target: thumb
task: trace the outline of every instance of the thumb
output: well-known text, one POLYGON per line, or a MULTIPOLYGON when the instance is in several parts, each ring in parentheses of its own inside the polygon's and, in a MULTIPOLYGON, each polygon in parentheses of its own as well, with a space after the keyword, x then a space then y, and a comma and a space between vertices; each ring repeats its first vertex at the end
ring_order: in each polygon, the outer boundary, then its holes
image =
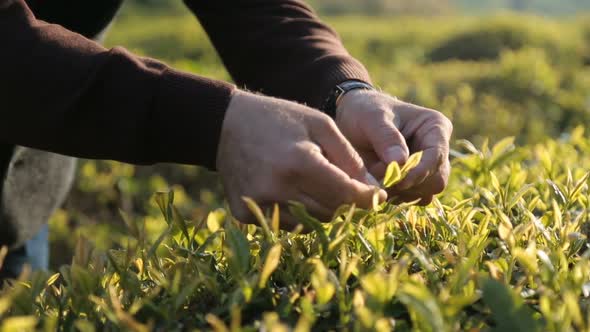
POLYGON ((321 148, 324 154, 329 161, 343 171, 350 177, 368 185, 379 186, 377 181, 367 170, 361 157, 351 144, 340 131, 333 120, 327 116, 321 116, 314 120, 310 128, 310 133, 311 137, 321 148))
POLYGON ((409 156, 409 150, 404 137, 395 125, 393 120, 390 118, 386 112, 379 112, 380 116, 372 117, 364 128, 365 128, 365 135, 372 146, 375 152, 383 162, 387 165, 393 161, 395 161, 399 164, 404 164, 407 160, 409 156))

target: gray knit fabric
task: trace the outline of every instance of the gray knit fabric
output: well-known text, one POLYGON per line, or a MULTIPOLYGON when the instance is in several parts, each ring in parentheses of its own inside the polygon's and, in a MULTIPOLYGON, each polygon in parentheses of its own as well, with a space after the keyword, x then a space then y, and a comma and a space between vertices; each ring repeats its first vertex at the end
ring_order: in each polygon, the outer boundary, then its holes
POLYGON ((75 173, 76 159, 48 152, 21 147, 17 147, 10 163, 2 189, 2 209, 0 227, 9 223, 12 229, 15 233, 16 242, 11 244, 11 248, 23 245, 25 241, 33 237, 48 220, 55 211, 63 202, 72 185, 75 173))

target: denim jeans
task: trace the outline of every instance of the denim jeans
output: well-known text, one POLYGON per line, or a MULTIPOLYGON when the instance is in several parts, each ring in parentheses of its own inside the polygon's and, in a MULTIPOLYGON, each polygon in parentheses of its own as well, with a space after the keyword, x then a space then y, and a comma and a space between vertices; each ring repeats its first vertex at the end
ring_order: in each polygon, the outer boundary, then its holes
POLYGON ((44 224, 43 228, 34 237, 27 241, 25 245, 19 248, 11 250, 7 255, 0 271, 0 278, 17 278, 26 263, 34 270, 41 270, 48 269, 49 259, 49 239, 48 226, 44 224))

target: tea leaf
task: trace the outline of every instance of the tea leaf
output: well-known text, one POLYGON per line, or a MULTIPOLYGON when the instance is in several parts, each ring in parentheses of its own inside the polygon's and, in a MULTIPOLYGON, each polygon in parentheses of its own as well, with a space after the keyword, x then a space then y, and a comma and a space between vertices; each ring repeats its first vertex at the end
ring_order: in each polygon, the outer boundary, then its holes
POLYGON ((0 332, 15 332, 30 331, 34 331, 37 323, 37 318, 30 316, 17 316, 15 317, 10 317, 5 319, 0 327, 0 332))
POLYGON ((531 310, 519 302, 515 301, 509 290, 501 283, 493 279, 483 279, 483 301, 490 307, 495 324, 494 331, 522 331, 526 332, 539 331, 538 325, 537 321, 533 318, 531 310))
POLYGON ((228 257, 230 265, 232 268, 233 272, 239 275, 244 275, 249 270, 250 252, 249 244, 247 239, 241 231, 228 219, 225 226, 226 242, 225 252, 228 257))
POLYGON ((402 179, 402 173, 399 166, 397 162, 393 161, 387 167, 383 181, 383 184, 385 188, 387 188, 391 187, 397 183, 402 179))
POLYGON ((422 285, 412 282, 408 282, 403 284, 399 291, 398 297, 400 301, 406 305, 411 311, 415 313, 417 320, 414 322, 419 326, 427 326, 429 331, 446 331, 447 329, 439 306, 432 294, 422 285))
POLYGON ((278 266, 280 261, 281 254, 282 248, 280 244, 275 244, 269 251, 261 273, 259 283, 259 287, 262 288, 265 286, 267 281, 270 276, 278 266))
POLYGON ((423 152, 422 150, 411 155, 403 166, 401 170, 401 174, 405 177, 409 172, 417 166, 418 166, 422 158, 423 152))
POLYGON ((210 232, 214 233, 221 228, 224 222, 226 217, 226 213, 225 210, 221 209, 216 209, 208 214, 206 221, 207 227, 208 228, 210 232))

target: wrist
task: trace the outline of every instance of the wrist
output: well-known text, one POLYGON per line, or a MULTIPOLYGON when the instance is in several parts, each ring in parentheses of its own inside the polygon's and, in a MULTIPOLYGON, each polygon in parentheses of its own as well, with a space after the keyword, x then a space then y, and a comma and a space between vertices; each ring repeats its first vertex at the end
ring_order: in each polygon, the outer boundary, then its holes
POLYGON ((347 80, 335 86, 335 87, 330 94, 324 103, 322 111, 327 114, 333 118, 335 118, 337 108, 342 98, 349 93, 353 91, 368 90, 374 91, 375 89, 373 86, 365 82, 358 80, 347 80))

